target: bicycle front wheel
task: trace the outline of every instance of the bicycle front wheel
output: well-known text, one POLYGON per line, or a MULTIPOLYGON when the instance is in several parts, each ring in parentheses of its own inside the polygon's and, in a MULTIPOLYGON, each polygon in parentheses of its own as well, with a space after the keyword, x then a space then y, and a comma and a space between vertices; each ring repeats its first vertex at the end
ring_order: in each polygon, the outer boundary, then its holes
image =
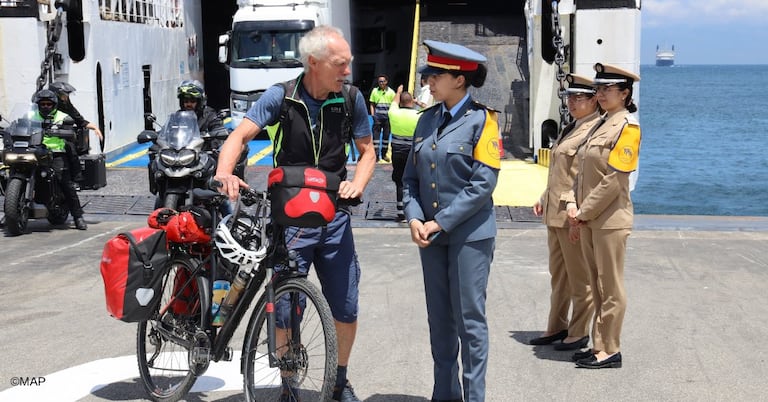
POLYGON ((264 294, 254 311, 255 316, 247 329, 243 351, 244 359, 244 387, 247 401, 326 401, 331 399, 337 366, 337 341, 334 320, 326 300, 316 287, 304 278, 296 278, 277 283, 275 291, 275 312, 277 324, 275 330, 275 358, 271 364, 268 347, 267 310, 267 301, 264 294))
POLYGON ((202 341, 195 336, 198 331, 198 324, 200 317, 200 296, 195 279, 192 275, 197 260, 190 258, 178 258, 173 260, 163 283, 163 291, 158 310, 150 320, 139 322, 137 334, 137 354, 140 376, 145 389, 153 401, 172 402, 182 399, 192 387, 198 375, 208 367, 204 365, 192 363, 191 351, 202 341))

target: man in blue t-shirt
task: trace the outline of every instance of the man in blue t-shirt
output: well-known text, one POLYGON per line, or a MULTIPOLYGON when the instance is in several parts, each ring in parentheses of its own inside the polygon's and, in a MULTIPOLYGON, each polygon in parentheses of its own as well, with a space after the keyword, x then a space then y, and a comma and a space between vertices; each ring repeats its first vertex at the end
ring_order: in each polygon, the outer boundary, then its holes
MULTIPOLYGON (((341 100, 345 79, 350 74, 351 50, 341 31, 331 26, 318 26, 301 39, 299 46, 304 72, 297 79, 270 87, 249 110, 241 123, 230 135, 222 147, 215 179, 223 184, 221 191, 235 199, 240 187, 249 187, 245 182, 232 174, 238 156, 245 145, 267 126, 279 122, 283 102, 286 102, 286 117, 280 121, 283 137, 274 155, 275 165, 299 165, 314 166, 339 175, 341 182, 338 195, 340 199, 360 198, 373 174, 376 161, 364 98, 357 90, 351 113, 351 131, 359 157, 354 177, 347 181, 345 145, 349 134, 344 132, 346 103, 341 100)), ((360 269, 354 245, 349 212, 339 209, 331 223, 322 228, 286 228, 287 247, 298 252, 299 269, 306 273, 310 265, 314 266, 335 320, 338 343, 338 368, 333 400, 353 402, 359 401, 347 379, 347 367, 356 332, 357 322, 360 269)), ((291 394, 290 384, 284 384, 284 393, 291 394)))

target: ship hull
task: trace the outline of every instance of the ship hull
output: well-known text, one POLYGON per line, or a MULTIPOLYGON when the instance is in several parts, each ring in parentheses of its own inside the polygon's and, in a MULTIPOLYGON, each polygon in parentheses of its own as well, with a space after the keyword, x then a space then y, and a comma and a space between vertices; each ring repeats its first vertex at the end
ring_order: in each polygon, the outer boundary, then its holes
POLYGON ((674 64, 674 60, 670 59, 657 59, 656 62, 656 66, 663 67, 673 66, 674 64))

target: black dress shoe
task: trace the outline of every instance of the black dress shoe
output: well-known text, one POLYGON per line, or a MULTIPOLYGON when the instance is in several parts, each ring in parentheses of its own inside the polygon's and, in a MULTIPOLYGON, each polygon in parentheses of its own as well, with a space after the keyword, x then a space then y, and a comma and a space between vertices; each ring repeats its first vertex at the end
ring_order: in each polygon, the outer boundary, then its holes
POLYGON ((541 337, 531 339, 529 342, 530 345, 547 345, 559 340, 566 338, 568 334, 567 330, 563 330, 552 335, 541 337))
POLYGON ((87 230, 87 225, 85 221, 82 217, 77 217, 79 218, 75 218, 75 225, 78 230, 87 230))
POLYGON ((579 367, 592 369, 613 368, 622 368, 622 357, 620 352, 619 352, 601 361, 598 361, 595 355, 587 358, 576 361, 576 365, 579 367))
POLYGON ((572 360, 575 362, 583 359, 588 358, 594 355, 594 353, 592 349, 587 349, 589 350, 577 352, 572 355, 572 360))
POLYGON ((564 351, 580 349, 586 347, 589 341, 589 336, 585 336, 573 342, 565 343, 567 342, 562 342, 554 345, 554 349, 560 351, 564 351))

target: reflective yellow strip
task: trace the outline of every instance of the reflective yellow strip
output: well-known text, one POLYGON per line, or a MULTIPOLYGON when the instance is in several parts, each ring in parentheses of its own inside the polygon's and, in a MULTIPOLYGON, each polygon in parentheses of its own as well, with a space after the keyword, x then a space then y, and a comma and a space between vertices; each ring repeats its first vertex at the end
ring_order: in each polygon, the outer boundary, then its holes
POLYGON ((124 157, 119 159, 112 162, 107 163, 104 165, 108 168, 118 166, 122 164, 132 160, 137 159, 147 154, 147 149, 145 149, 138 152, 124 156, 124 157))

